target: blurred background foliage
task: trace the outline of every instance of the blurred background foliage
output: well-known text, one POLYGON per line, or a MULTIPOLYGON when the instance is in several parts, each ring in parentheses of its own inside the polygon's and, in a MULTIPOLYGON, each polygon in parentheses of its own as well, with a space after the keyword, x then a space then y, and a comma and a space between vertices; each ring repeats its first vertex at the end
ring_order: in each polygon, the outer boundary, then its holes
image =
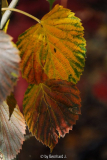
MULTIPOLYGON (((87 55, 85 67, 83 74, 81 77, 81 79, 77 85, 80 90, 81 94, 82 102, 81 114, 77 122, 72 131, 63 138, 60 139, 59 142, 53 150, 52 155, 62 155, 62 154, 67 156, 67 160, 107 160, 107 0, 67 0, 67 8, 71 9, 76 15, 78 17, 82 20, 83 25, 85 29, 85 38, 87 42, 87 51, 86 55, 87 55)), ((50 154, 49 148, 43 145, 39 142, 33 137, 28 140, 24 142, 23 148, 20 153, 18 157, 19 160, 39 160, 41 154, 46 155, 50 154)), ((11 19, 8 30, 8 34, 14 37, 14 42, 16 42, 19 35, 31 26, 35 24, 35 21, 23 15, 14 12, 11 17, 11 19)), ((49 11, 49 3, 45 0, 20 0, 17 6, 18 9, 25 11, 35 16, 40 19, 49 11)), ((20 77, 17 85, 15 88, 15 96, 17 100, 22 112, 22 102, 24 93, 27 87, 27 82, 20 77)), ((54 5, 57 3, 60 4, 63 2, 60 0, 55 0, 54 5)))

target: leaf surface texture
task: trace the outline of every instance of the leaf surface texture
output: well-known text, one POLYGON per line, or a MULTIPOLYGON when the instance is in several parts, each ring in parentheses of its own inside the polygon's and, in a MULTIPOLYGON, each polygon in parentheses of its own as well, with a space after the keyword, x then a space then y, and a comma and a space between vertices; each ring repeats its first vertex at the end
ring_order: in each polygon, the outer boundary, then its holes
POLYGON ((11 117, 9 121, 9 108, 6 102, 3 102, 1 106, 0 104, 0 150, 1 154, 4 158, 4 160, 10 160, 14 158, 19 152, 22 147, 23 141, 24 141, 25 127, 25 122, 24 118, 19 109, 17 105, 16 108, 15 108, 11 117))
POLYGON ((5 100, 8 95, 10 95, 11 91, 13 91, 13 86, 16 84, 17 78, 19 75, 19 66, 20 58, 18 54, 19 54, 19 50, 14 46, 13 45, 11 41, 12 38, 8 35, 6 34, 2 31, 0 31, 0 104, 5 100))
POLYGON ((21 35, 20 35, 17 43, 19 50, 20 48, 21 53, 20 55, 22 59, 21 64, 21 69, 23 77, 30 83, 37 83, 35 84, 42 82, 46 80, 46 76, 45 78, 41 78, 41 74, 42 68, 49 79, 57 79, 68 80, 76 84, 79 80, 83 70, 85 61, 85 56, 86 48, 85 50, 86 42, 84 38, 84 28, 83 28, 79 18, 76 17, 73 12, 72 12, 68 9, 64 8, 60 5, 56 5, 52 10, 41 19, 41 23, 39 23, 35 25, 26 31, 21 35))
POLYGON ((26 92, 24 97, 23 108, 25 119, 29 128, 29 129, 36 138, 51 149, 51 151, 58 142, 58 137, 64 137, 66 133, 69 133, 69 130, 72 130, 72 127, 75 123, 78 118, 78 114, 80 114, 80 110, 81 104, 80 105, 81 100, 79 96, 79 91, 75 85, 70 82, 59 80, 49 80, 44 83, 42 83, 38 85, 30 84, 26 92))

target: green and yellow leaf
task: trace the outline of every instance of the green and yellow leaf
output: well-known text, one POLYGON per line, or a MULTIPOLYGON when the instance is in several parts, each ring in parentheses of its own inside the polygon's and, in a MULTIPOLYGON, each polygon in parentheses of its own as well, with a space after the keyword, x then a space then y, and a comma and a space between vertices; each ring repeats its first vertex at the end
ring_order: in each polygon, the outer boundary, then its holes
POLYGON ((6 102, 3 102, 1 106, 0 104, 0 157, 1 155, 4 159, 2 160, 10 160, 16 157, 16 156, 20 151, 21 147, 22 149, 22 143, 23 145, 25 131, 26 127, 24 118, 19 109, 18 106, 16 106, 10 119, 9 121, 9 108, 6 102))
POLYGON ((21 62, 21 66, 22 76, 30 83, 36 83, 36 77, 41 77, 41 73, 40 76, 38 70, 38 65, 42 68, 50 80, 51 79, 56 79, 69 80, 73 82, 73 83, 77 83, 79 80, 83 70, 85 61, 85 56, 86 48, 85 50, 86 42, 84 38, 84 28, 83 28, 79 18, 76 17, 73 12, 72 12, 68 9, 64 8, 60 5, 56 5, 51 11, 42 18, 41 22, 35 25, 23 33, 23 34, 19 36, 17 44, 21 52, 20 55, 22 60, 21 62))
POLYGON ((12 38, 10 36, 6 34, 2 31, 0 31, 0 104, 5 100, 8 95, 10 95, 10 94, 13 90, 13 88, 16 83, 17 79, 19 75, 19 65, 20 59, 19 54, 19 50, 14 46, 13 45, 11 41, 12 38))
POLYGON ((64 137, 66 133, 69 133, 69 130, 72 130, 72 128, 78 118, 78 114, 81 114, 80 110, 81 104, 80 105, 81 100, 79 95, 80 93, 76 86, 70 82, 59 80, 49 80, 44 83, 42 83, 38 85, 33 84, 29 85, 29 86, 25 94, 23 104, 23 108, 24 116, 30 131, 37 139, 47 146, 52 150, 54 147, 58 142, 58 138, 60 137, 64 137))

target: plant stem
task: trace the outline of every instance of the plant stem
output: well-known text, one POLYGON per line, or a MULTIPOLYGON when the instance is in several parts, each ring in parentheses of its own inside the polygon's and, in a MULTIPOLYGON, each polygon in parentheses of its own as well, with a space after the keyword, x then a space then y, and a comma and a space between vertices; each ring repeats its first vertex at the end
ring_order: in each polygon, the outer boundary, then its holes
POLYGON ((39 23, 41 22, 39 19, 33 16, 32 15, 20 10, 13 8, 2 8, 2 11, 8 10, 17 12, 27 16, 33 19, 39 23))
MULTIPOLYGON (((12 12, 8 10, 3 14, 1 21, 1 29, 3 29, 10 16, 12 12)), ((17 4, 19 1, 20 0, 12 0, 8 8, 15 8, 17 4)))

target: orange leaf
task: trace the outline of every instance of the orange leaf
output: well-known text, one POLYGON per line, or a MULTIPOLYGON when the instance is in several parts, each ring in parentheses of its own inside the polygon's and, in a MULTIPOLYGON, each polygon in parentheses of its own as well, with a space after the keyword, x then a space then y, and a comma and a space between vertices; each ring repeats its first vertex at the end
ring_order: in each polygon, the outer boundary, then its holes
POLYGON ((70 82, 59 80, 49 80, 44 83, 41 83, 39 86, 30 84, 25 94, 23 105, 24 107, 23 109, 25 118, 30 131, 31 131, 34 136, 40 141, 47 146, 49 146, 51 151, 58 142, 58 136, 64 137, 66 133, 69 133, 69 130, 73 130, 72 129, 73 124, 75 124, 77 119, 78 119, 78 114, 80 114, 80 110, 81 104, 80 105, 81 100, 79 96, 79 91, 75 85, 70 82))
POLYGON ((14 46, 13 45, 11 41, 12 38, 8 35, 6 34, 2 31, 0 31, 0 104, 2 103, 11 92, 12 90, 13 92, 13 86, 16 84, 17 78, 19 75, 19 66, 20 58, 18 54, 19 52, 19 50, 14 46))
POLYGON ((86 43, 84 37, 83 39, 84 33, 84 28, 83 28, 79 18, 75 17, 73 12, 72 12, 68 9, 61 7, 63 6, 56 5, 51 11, 42 18, 41 22, 32 27, 19 36, 17 44, 19 49, 20 49, 21 53, 20 55, 22 59, 21 64, 21 69, 23 77, 29 82, 31 83, 35 83, 37 78, 41 80, 41 70, 43 69, 46 74, 49 78, 50 79, 56 79, 69 80, 76 84, 79 80, 83 70, 85 61, 85 56, 86 48, 85 50, 86 43))

